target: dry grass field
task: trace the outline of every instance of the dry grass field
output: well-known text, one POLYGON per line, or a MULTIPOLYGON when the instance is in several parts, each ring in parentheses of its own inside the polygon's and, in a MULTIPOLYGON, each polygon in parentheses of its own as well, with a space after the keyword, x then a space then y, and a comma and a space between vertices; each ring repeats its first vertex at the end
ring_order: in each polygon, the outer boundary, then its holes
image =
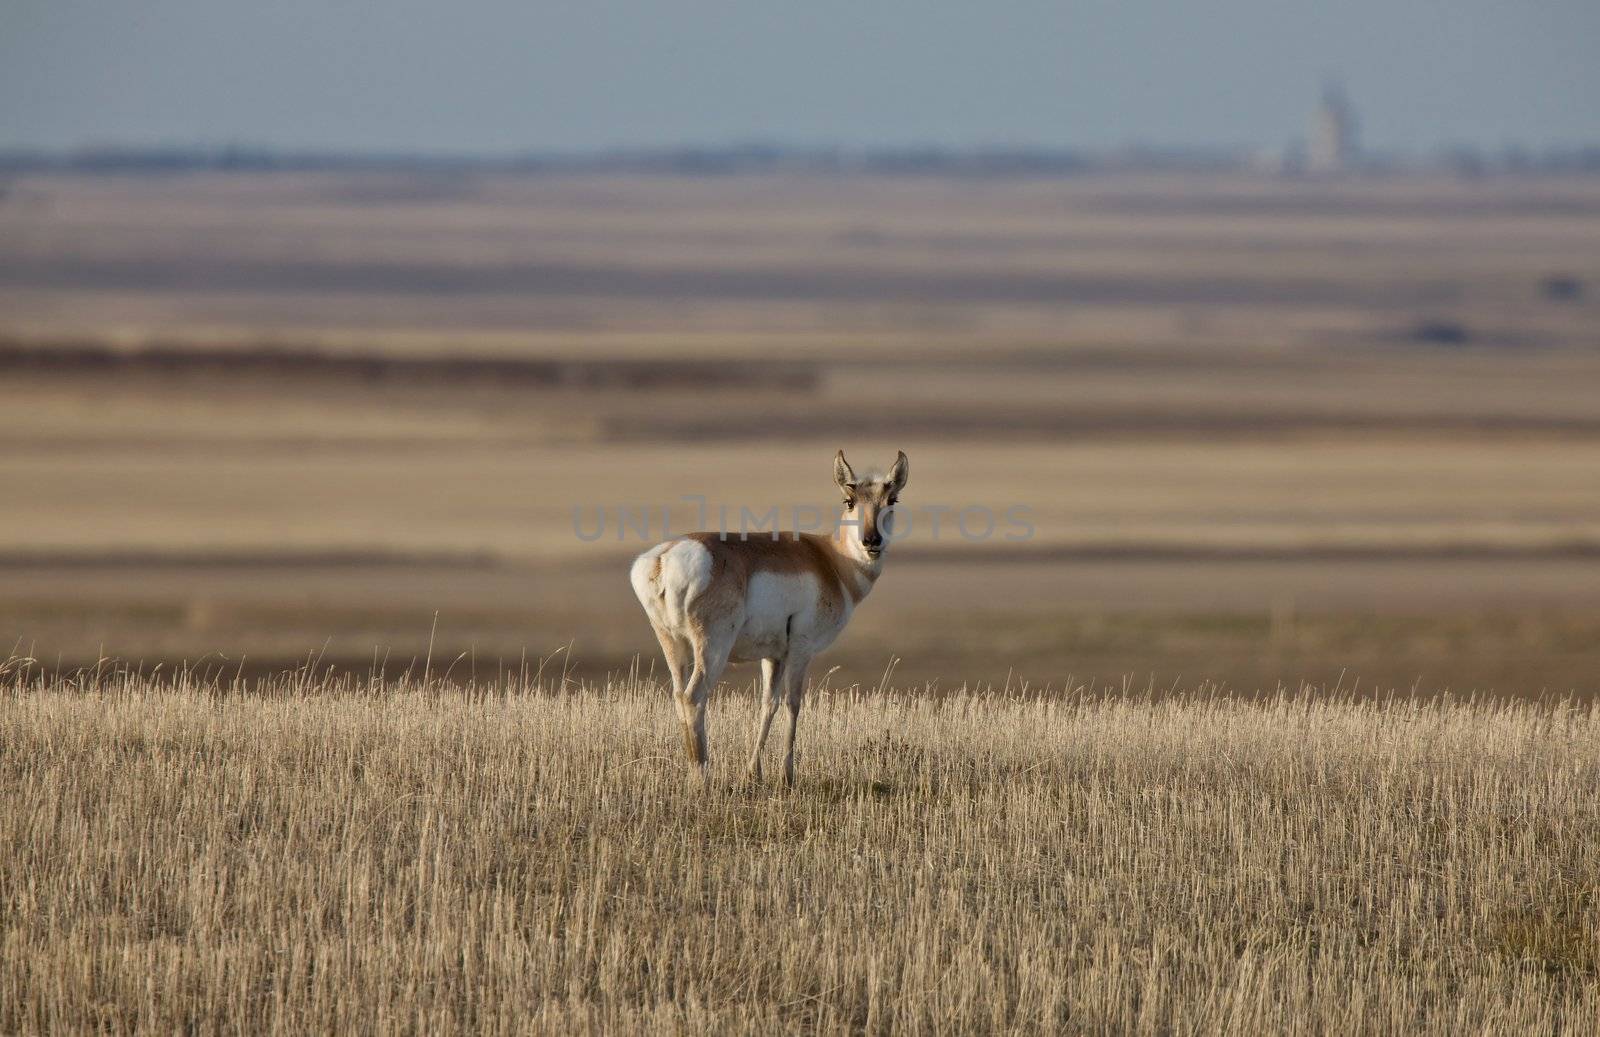
POLYGON ((1427 701, 1291 694, 1250 702, 1202 688, 1161 700, 1075 688, 1047 697, 815 692, 803 713, 799 787, 743 786, 737 770, 754 703, 726 693, 714 700, 710 781, 688 780, 665 691, 643 680, 564 688, 552 682, 326 679, 304 672, 252 685, 180 675, 89 674, 66 684, 12 669, 0 699, 0 1032, 1358 1033, 1583 1033, 1600 1017, 1600 713, 1569 702, 1427 701))
POLYGON ((18 176, 0 191, 0 636, 0 675, 0 1032, 1589 1033, 1600 1009, 1600 179, 1545 176, 614 176, 343 173, 18 176), (909 454, 908 506, 1025 508, 1034 534, 1021 542, 912 533, 843 637, 812 669, 796 790, 740 782, 755 673, 734 669, 713 699, 710 781, 688 779, 654 641, 625 576, 643 540, 615 534, 617 509, 672 506, 688 493, 737 510, 833 505, 830 460, 841 446, 861 469, 909 454), (607 536, 581 539, 574 517, 612 514, 607 536))

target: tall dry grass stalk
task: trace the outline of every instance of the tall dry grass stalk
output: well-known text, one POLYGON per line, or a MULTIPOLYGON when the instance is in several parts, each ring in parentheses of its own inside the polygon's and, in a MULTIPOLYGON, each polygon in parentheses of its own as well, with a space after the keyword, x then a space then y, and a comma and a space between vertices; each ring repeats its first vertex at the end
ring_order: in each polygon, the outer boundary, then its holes
POLYGON ((1600 713, 1567 705, 1364 703, 1293 696, 1256 704, 1203 694, 1159 701, 816 695, 807 706, 799 789, 739 788, 736 769, 754 703, 725 692, 713 709, 713 780, 705 787, 687 779, 667 694, 643 682, 563 693, 282 681, 251 688, 116 675, 93 687, 15 680, 0 701, 0 1032, 216 1032, 777 1032, 1548 1032, 1584 1030, 1600 1017, 1600 713))

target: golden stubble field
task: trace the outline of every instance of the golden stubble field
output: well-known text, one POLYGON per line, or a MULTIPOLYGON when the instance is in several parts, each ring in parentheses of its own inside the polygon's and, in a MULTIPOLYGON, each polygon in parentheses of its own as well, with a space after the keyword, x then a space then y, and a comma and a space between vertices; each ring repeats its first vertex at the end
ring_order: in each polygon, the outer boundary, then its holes
POLYGON ((1294 694, 1250 703, 1201 688, 1160 701, 1085 691, 1054 699, 815 692, 802 715, 799 787, 744 786, 738 774, 755 703, 725 695, 714 699, 710 780, 688 778, 666 691, 645 681, 598 686, 336 682, 301 674, 258 685, 110 672, 68 684, 10 675, 0 703, 0 1023, 4 1032, 680 1032, 1583 1033, 1600 1013, 1599 717, 1569 702, 1365 701, 1294 694))

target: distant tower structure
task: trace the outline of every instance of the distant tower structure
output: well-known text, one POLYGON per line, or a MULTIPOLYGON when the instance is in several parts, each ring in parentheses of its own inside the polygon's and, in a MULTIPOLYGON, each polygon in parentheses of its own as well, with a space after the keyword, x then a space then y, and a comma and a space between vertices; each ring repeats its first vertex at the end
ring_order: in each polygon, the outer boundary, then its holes
POLYGON ((1313 116, 1307 157, 1309 171, 1327 173, 1344 171, 1353 167, 1358 157, 1355 116, 1340 85, 1334 81, 1329 81, 1324 88, 1322 99, 1313 116))

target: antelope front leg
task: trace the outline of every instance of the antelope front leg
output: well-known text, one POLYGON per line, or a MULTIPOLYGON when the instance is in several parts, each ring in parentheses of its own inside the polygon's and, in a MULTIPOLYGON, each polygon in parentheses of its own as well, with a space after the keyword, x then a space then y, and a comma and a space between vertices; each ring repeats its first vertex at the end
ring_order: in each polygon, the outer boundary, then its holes
POLYGON ((763 677, 762 695, 758 705, 753 747, 748 767, 748 774, 752 781, 759 781, 762 775, 761 759, 765 742, 783 696, 786 667, 783 659, 763 659, 761 664, 763 677))
POLYGON ((798 723, 804 690, 804 685, 806 670, 809 660, 799 660, 791 659, 786 667, 786 696, 790 719, 787 736, 787 745, 784 763, 784 784, 792 788, 795 781, 795 754, 798 723))

